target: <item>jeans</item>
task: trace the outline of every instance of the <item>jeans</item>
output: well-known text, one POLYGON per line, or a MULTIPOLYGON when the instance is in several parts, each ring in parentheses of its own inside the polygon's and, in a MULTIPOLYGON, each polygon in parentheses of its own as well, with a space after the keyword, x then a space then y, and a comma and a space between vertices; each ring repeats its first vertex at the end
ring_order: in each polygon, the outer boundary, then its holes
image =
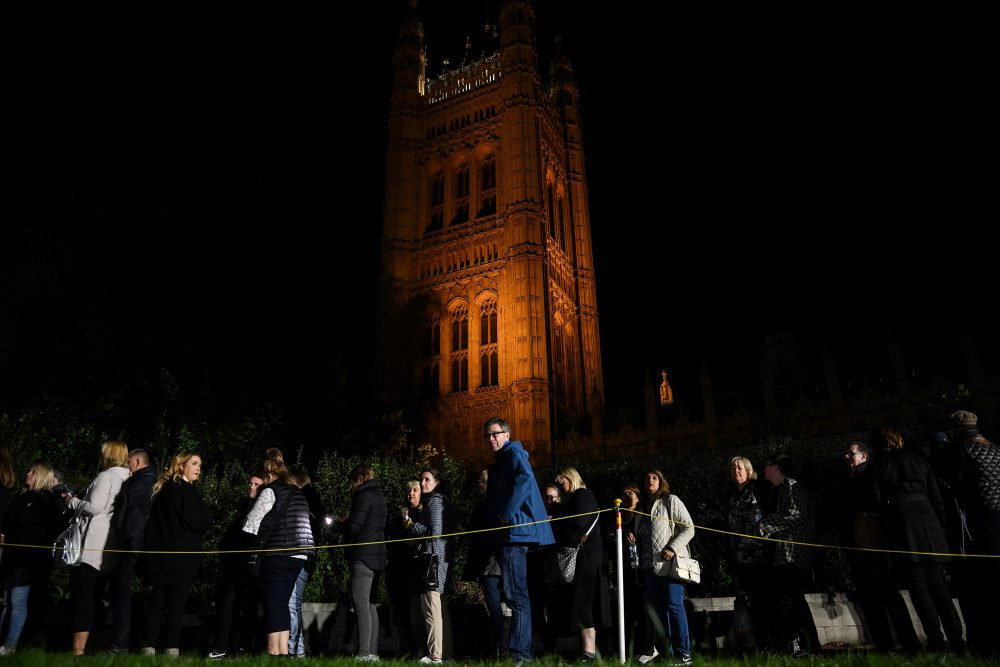
POLYGON ((655 615, 651 616, 656 646, 662 655, 667 655, 667 638, 671 641, 675 656, 691 655, 691 648, 688 622, 684 605, 684 584, 665 576, 658 576, 651 570, 644 570, 643 574, 647 601, 655 615))
POLYGON ((492 632, 493 649, 491 658, 504 657, 506 653, 506 646, 504 642, 504 626, 505 622, 501 602, 501 577, 484 575, 479 577, 479 582, 484 594, 485 602, 490 620, 492 632))
POLYGON ((498 560, 502 571, 501 577, 503 593, 511 612, 510 630, 508 644, 510 658, 514 660, 531 660, 533 656, 532 649, 532 619, 527 577, 527 556, 528 546, 524 544, 508 544, 501 548, 498 560))
POLYGON ((310 576, 304 566, 297 578, 289 600, 290 628, 288 646, 288 654, 294 656, 305 656, 305 649, 304 634, 302 624, 302 605, 305 586, 310 576))
POLYGON ((2 644, 9 650, 15 649, 28 616, 28 600, 31 588, 30 583, 32 572, 28 569, 19 568, 15 570, 7 581, 6 602, 0 622, 0 628, 5 623, 9 624, 6 638, 2 644))

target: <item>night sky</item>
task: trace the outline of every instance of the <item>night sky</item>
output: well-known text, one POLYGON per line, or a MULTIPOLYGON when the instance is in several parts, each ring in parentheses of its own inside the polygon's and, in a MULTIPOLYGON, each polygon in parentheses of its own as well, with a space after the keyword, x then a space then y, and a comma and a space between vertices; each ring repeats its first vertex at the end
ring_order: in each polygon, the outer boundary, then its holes
MULTIPOLYGON (((0 233, 0 363, 7 379, 1 412, 37 397, 131 382, 136 370, 172 366, 246 407, 274 402, 300 406, 313 430, 329 410, 324 391, 335 377, 357 383, 352 400, 364 400, 380 228, 391 56, 407 1, 350 0, 333 3, 94 3, 9 9, 8 124, 8 183, 14 204, 0 233)), ((608 406, 614 409, 638 403, 644 374, 666 368, 678 393, 697 393, 697 373, 704 361, 720 389, 756 382, 764 335, 787 330, 825 338, 848 359, 883 347, 887 330, 930 351, 959 316, 981 330, 997 331, 994 225, 996 145, 987 17, 972 9, 861 8, 650 3, 618 4, 537 1, 538 52, 545 68, 557 31, 579 81, 608 406)), ((465 40, 493 16, 490 3, 421 1, 433 76, 444 57, 460 62, 465 40)))

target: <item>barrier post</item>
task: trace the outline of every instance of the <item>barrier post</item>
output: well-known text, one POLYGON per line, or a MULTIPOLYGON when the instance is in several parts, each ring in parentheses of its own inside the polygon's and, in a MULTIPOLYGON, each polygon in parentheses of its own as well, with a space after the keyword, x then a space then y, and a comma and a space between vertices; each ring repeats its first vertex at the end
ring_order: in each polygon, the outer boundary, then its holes
POLYGON ((626 661, 625 630, 624 607, 623 574, 623 565, 622 549, 623 543, 622 534, 621 499, 615 498, 616 522, 616 530, 617 558, 616 576, 618 611, 618 649, 620 662, 624 665, 626 661))

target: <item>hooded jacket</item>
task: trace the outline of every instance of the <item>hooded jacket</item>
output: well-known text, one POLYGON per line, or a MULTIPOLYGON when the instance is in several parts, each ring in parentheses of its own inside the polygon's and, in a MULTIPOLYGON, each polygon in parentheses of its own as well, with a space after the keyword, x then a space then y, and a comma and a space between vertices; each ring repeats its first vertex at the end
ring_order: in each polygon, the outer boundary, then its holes
POLYGON ((509 526, 507 531, 493 531, 499 541, 509 544, 550 545, 555 543, 551 526, 547 521, 547 512, 532 468, 529 462, 529 454, 518 440, 510 440, 496 453, 495 460, 489 469, 486 496, 486 519, 490 527, 509 526))

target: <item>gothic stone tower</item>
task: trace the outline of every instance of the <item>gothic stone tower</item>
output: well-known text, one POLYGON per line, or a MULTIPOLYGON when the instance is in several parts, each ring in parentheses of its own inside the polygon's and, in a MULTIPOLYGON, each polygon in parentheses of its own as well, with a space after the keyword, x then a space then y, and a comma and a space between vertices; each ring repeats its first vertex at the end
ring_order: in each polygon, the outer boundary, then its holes
POLYGON ((505 0, 500 11, 494 53, 448 71, 433 80, 428 77, 423 28, 414 11, 402 27, 395 54, 385 178, 385 202, 379 301, 378 377, 383 398, 411 410, 414 444, 428 443, 474 465, 492 458, 482 436, 482 424, 493 415, 507 419, 537 465, 551 462, 561 433, 599 428, 604 395, 592 249, 577 88, 567 58, 555 55, 546 86, 538 73, 532 4, 526 0, 505 0))

